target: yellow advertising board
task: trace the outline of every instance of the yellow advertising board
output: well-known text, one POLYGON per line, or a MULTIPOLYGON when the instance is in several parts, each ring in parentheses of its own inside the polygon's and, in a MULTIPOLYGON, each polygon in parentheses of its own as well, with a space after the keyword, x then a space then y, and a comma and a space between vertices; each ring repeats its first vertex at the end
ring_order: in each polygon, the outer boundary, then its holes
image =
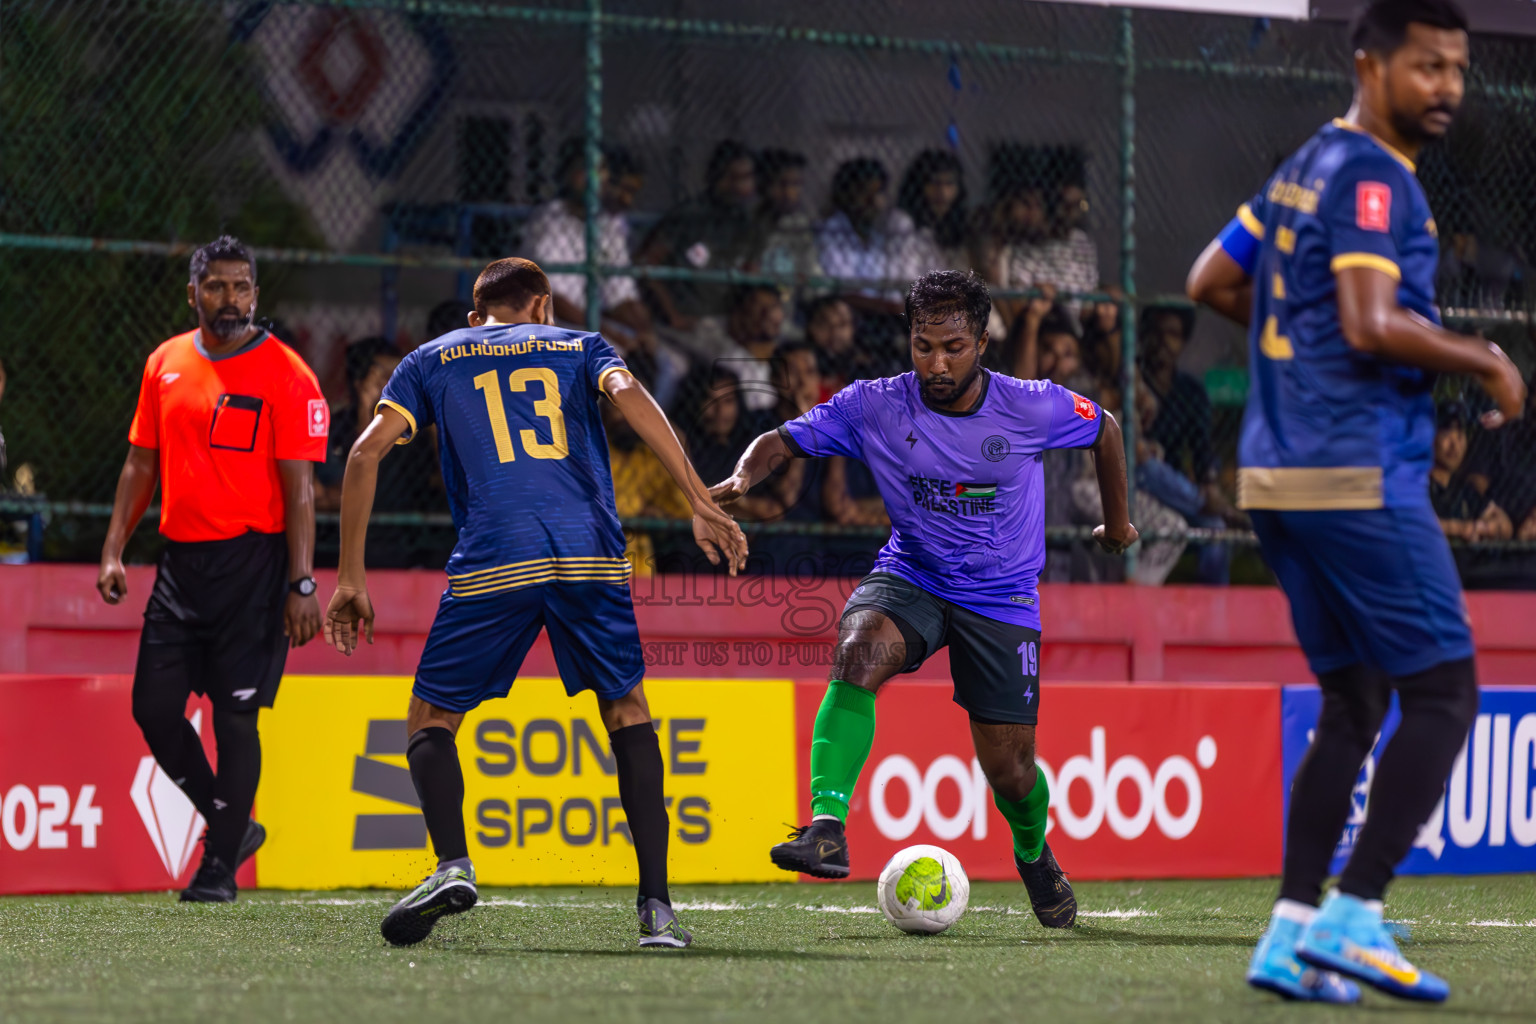
MULTIPOLYGON (((412 682, 408 677, 298 677, 285 678, 276 708, 262 711, 264 763, 256 810, 270 837, 255 861, 259 886, 295 889, 414 886, 435 863, 406 763, 405 712, 412 682)), ((518 679, 509 698, 489 701, 467 715, 457 738, 466 787, 465 816, 469 852, 482 885, 633 884, 637 871, 619 797, 614 760, 593 699, 585 694, 570 699, 557 679, 518 679)), ((660 739, 671 825, 670 872, 675 882, 733 882, 779 880, 766 852, 796 815, 793 683, 784 681, 649 680, 644 685, 660 739)))

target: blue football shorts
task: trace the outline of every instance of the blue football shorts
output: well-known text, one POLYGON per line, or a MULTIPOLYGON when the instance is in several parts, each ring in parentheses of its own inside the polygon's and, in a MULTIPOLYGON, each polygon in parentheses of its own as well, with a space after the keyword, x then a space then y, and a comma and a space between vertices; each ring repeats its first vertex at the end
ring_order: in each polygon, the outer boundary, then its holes
POLYGON ((1474 647, 1461 586, 1450 548, 1431 506, 1369 510, 1305 511, 1252 510, 1251 517, 1265 557, 1289 599, 1295 631, 1313 672, 1319 674, 1364 662, 1398 678, 1418 673, 1438 664, 1473 657, 1474 647))
POLYGON ((559 672, 569 696, 590 689, 601 699, 615 700, 628 694, 643 679, 644 665, 629 584, 555 582, 466 598, 444 591, 419 664, 413 694, 434 706, 453 712, 467 712, 488 699, 507 696, 525 657, 542 628, 547 630, 559 672))

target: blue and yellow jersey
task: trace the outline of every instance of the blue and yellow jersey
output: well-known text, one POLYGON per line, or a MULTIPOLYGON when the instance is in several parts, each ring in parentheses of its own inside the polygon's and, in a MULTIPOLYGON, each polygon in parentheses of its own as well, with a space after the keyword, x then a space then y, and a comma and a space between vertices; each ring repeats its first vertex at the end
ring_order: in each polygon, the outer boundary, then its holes
POLYGON ((606 438, 597 404, 604 377, 625 367, 623 361, 600 335, 529 324, 465 328, 429 342, 408 355, 394 371, 380 401, 405 416, 411 429, 398 443, 408 443, 430 424, 437 428, 442 475, 458 540, 447 566, 453 596, 470 597, 553 581, 625 583, 630 573, 615 505, 606 438))
POLYGON ((1341 329, 1334 274, 1349 267, 1376 268, 1397 280, 1399 305, 1438 324, 1433 284, 1439 255, 1436 228, 1411 160, 1355 126, 1337 120, 1322 129, 1278 168, 1262 193, 1243 206, 1221 239, 1224 247, 1253 278, 1254 303, 1250 334, 1251 384, 1240 443, 1239 506, 1252 509, 1372 509, 1426 504, 1434 428, 1431 374, 1352 350, 1341 329))

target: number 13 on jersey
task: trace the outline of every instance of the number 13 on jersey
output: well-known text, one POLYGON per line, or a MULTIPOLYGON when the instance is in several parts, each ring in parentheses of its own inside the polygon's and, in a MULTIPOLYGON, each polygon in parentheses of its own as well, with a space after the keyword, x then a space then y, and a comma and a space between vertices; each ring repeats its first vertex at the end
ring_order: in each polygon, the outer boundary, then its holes
MULTIPOLYGON (((551 443, 540 442, 533 429, 521 429, 520 439, 527 454, 538 459, 565 459, 568 453, 567 434, 562 410, 558 379, 554 371, 546 367, 520 368, 509 375, 509 389, 514 392, 525 392, 529 383, 535 381, 542 385, 543 397, 533 400, 534 413, 549 420, 551 443)), ((491 370, 472 378, 476 388, 483 392, 499 461, 503 463, 514 462, 516 457, 500 386, 499 371, 491 370)))

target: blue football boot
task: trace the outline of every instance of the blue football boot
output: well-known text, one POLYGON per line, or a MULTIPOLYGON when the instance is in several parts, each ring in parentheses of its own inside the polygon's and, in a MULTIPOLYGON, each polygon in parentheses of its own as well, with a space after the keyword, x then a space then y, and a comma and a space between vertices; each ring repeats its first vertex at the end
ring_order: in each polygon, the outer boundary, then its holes
POLYGON ((1360 1000, 1360 987, 1330 971, 1320 970, 1301 963, 1293 951, 1305 927, 1298 921, 1274 917, 1254 950, 1246 979, 1251 986, 1273 992, 1287 999, 1352 1005, 1360 1000))
POLYGON ((1335 891, 1329 894, 1318 913, 1304 930, 1295 948, 1296 956, 1304 963, 1350 976, 1389 994, 1407 999, 1440 1002, 1448 998, 1449 988, 1445 980, 1415 967, 1402 957, 1380 910, 1358 898, 1335 891))

